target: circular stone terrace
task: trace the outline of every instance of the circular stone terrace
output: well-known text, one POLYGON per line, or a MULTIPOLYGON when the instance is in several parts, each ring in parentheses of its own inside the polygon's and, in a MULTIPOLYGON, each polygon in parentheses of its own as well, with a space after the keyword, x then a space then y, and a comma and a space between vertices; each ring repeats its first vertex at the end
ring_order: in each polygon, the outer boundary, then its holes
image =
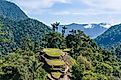
POLYGON ((59 57, 65 53, 62 51, 62 50, 54 48, 55 49, 50 48, 46 48, 42 50, 44 51, 42 52, 45 52, 45 54, 51 57, 59 57))
POLYGON ((65 65, 65 62, 61 60, 57 59, 52 59, 54 60, 48 60, 47 63, 48 65, 53 66, 61 66, 65 65))

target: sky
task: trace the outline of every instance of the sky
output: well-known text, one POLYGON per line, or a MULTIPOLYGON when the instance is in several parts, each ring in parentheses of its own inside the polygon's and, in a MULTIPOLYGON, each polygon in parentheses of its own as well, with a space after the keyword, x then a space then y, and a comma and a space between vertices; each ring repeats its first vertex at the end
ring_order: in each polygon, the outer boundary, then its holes
POLYGON ((7 0, 13 2, 19 6, 29 17, 33 18, 45 23, 45 24, 49 25, 54 22, 60 22, 62 24, 79 23, 79 24, 90 23, 101 23, 101 22, 113 24, 119 24, 121 21, 121 4, 120 6, 121 0, 7 0))

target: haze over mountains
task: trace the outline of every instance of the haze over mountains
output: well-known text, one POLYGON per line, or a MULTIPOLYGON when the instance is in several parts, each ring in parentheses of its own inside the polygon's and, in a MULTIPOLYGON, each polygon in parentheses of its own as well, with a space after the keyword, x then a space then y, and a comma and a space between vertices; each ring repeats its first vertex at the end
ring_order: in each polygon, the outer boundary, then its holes
POLYGON ((97 24, 91 23, 93 24, 81 24, 71 23, 73 24, 65 25, 61 25, 59 26, 59 30, 57 31, 61 32, 62 31, 62 27, 65 26, 67 27, 66 34, 65 35, 69 34, 69 31, 73 29, 76 30, 81 30, 82 31, 92 38, 95 38, 103 33, 109 28, 111 27, 111 25, 106 23, 101 23, 97 24))

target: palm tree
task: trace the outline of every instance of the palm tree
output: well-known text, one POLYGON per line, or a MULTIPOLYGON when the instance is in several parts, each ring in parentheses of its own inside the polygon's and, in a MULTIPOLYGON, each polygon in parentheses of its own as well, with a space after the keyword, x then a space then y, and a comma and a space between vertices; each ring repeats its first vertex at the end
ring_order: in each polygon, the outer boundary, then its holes
POLYGON ((61 22, 57 22, 52 24, 51 23, 52 29, 55 33, 56 29, 58 29, 58 27, 60 23, 61 22))
POLYGON ((76 34, 76 30, 72 29, 73 30, 69 31, 72 35, 76 34))
POLYGON ((64 25, 64 27, 62 27, 62 35, 64 38, 65 30, 67 29, 64 25))

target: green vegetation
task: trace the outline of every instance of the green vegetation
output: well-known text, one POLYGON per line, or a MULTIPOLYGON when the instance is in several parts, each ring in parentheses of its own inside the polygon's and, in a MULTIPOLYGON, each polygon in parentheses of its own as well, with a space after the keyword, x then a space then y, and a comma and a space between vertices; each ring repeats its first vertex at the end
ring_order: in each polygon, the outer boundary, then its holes
POLYGON ((53 72, 51 73, 53 77, 58 79, 61 75, 63 73, 57 72, 53 72))
POLYGON ((67 50, 67 48, 62 50, 65 52, 69 52, 70 51, 69 47, 67 50))
POLYGON ((51 57, 59 57, 64 53, 60 50, 55 48, 56 49, 49 48, 47 48, 42 51, 46 52, 44 53, 51 57))
POLYGON ((104 48, 110 48, 115 45, 118 45, 121 41, 121 24, 117 25, 115 25, 110 28, 104 33, 95 39, 95 40, 99 46, 103 47, 104 48))
POLYGON ((104 33, 95 39, 95 40, 100 47, 101 45, 101 47, 111 51, 118 57, 121 58, 121 49, 120 51, 121 45, 121 24, 117 24, 119 25, 115 25, 110 28, 104 33))
MULTIPOLYGON (((71 75, 73 80, 81 80, 79 79, 86 80, 91 80, 89 79, 96 80, 100 80, 107 79, 105 80, 115 79, 113 80, 118 79, 120 80, 121 74, 121 63, 119 59, 110 52, 102 49, 96 45, 96 43, 82 32, 83 31, 76 30, 72 30, 69 35, 65 37, 61 33, 57 33, 55 28, 50 32, 49 33, 49 28, 46 28, 47 31, 38 31, 43 29, 40 27, 45 28, 45 26, 41 26, 40 24, 39 30, 37 26, 41 23, 39 23, 36 21, 33 23, 32 24, 33 20, 30 19, 26 20, 19 22, 21 27, 20 28, 14 30, 11 26, 10 28, 15 34, 14 33, 14 37, 8 36, 11 38, 7 38, 13 40, 13 42, 15 42, 17 47, 14 48, 21 47, 14 51, 12 49, 11 52, 13 51, 13 54, 10 54, 6 56, 3 56, 0 60, 1 71, 0 72, 0 79, 4 80, 9 79, 16 79, 16 78, 21 80, 47 80, 47 72, 43 69, 42 68, 43 63, 38 60, 39 58, 36 56, 39 55, 34 53, 41 50, 41 48, 45 48, 44 49, 43 51, 49 56, 54 57, 58 57, 63 54, 61 50, 59 49, 62 49, 64 51, 68 51, 70 56, 69 59, 71 60, 72 64, 71 63, 72 66, 71 71, 72 71, 71 75), (33 24, 35 24, 36 22, 36 25, 33 24), (18 34, 17 32, 18 30, 18 34), (9 73, 9 77, 8 75, 9 73)), ((60 60, 54 59, 56 60, 50 60, 47 62, 49 65, 53 65, 60 66, 65 64, 65 62, 60 60)), ((3 26, 2 28, 1 26, 1 30, 5 30, 3 29, 7 27, 4 23, 4 28, 3 26)), ((53 74, 54 76, 59 77, 59 74, 53 74)), ((11 30, 10 32, 4 31, 5 32, 10 34, 11 30)), ((0 48, 1 50, 6 47, 3 46, 3 48, 0 48)), ((57 28, 57 25, 53 27, 57 28)), ((5 38, 4 36, 3 39, 5 38)), ((10 49, 5 49, 8 50, 10 49)))
MULTIPOLYGON (((70 31, 70 35, 64 36, 66 32, 66 26, 63 26, 62 33, 60 33, 56 32, 60 23, 57 22, 52 24, 52 30, 47 26, 41 22, 38 21, 33 19, 28 18, 24 13, 19 13, 24 15, 23 17, 18 15, 19 11, 15 14, 19 16, 14 17, 12 12, 10 15, 4 15, 0 17, 0 80, 48 80, 47 78, 47 74, 48 74, 43 68, 43 62, 40 62, 38 55, 39 55, 38 52, 42 51, 43 47, 45 49, 43 50, 48 56, 53 57, 59 57, 64 53, 61 51, 67 51, 68 53, 68 57, 64 58, 64 60, 55 59, 51 60, 46 61, 50 65, 60 66, 65 65, 65 64, 70 62, 72 66, 69 66, 69 70, 71 73, 71 79, 74 80, 121 80, 121 61, 112 53, 116 53, 117 56, 120 57, 121 49, 120 43, 121 25, 118 25, 114 27, 110 28, 110 30, 106 32, 105 31, 105 36, 103 33, 103 37, 99 37, 95 40, 99 43, 97 44, 108 47, 111 46, 113 50, 112 51, 112 52, 105 50, 101 49, 100 47, 96 45, 95 41, 91 39, 82 32, 82 31, 78 30, 74 30, 70 31), (67 60, 70 59, 71 61, 67 60)), ((62 75, 61 74, 60 72, 52 72, 53 77, 58 78, 62 75)), ((7 14, 9 14, 9 10, 14 9, 15 5, 10 9, 8 8, 11 8, 5 5, 5 9, 1 11, 8 10, 7 14)), ((0 7, 4 5, 0 5, 0 6, 0 7)))
POLYGON ((31 51, 24 51, 20 49, 21 50, 17 50, 15 53, 11 53, 8 55, 0 58, 0 80, 47 80, 47 76, 45 71, 42 68, 42 64, 39 60, 37 54, 36 54, 31 51))
POLYGON ((53 66, 53 65, 56 66, 62 66, 66 63, 63 61, 58 59, 55 59, 47 61, 48 65, 53 66))
MULTIPOLYGON (((83 31, 76 30, 72 30, 68 36, 62 36, 61 33, 58 33, 54 31, 54 28, 49 34, 45 34, 44 40, 45 40, 41 45, 40 50, 36 50, 39 49, 39 48, 33 40, 34 34, 33 37, 32 37, 28 35, 28 34, 23 37, 21 43, 22 43, 20 49, 15 50, 14 53, 8 55, 1 58, 0 61, 1 70, 0 73, 0 77, 2 80, 11 79, 16 79, 16 77, 21 80, 47 80, 47 72, 43 69, 42 68, 43 63, 38 60, 40 58, 36 57, 39 55, 34 53, 36 51, 40 51, 43 46, 44 49, 43 50, 48 56, 55 57, 59 57, 64 53, 59 49, 61 49, 64 51, 68 51, 70 56, 69 57, 72 63, 71 66, 72 66, 70 70, 73 72, 71 72, 72 80, 81 80, 79 79, 86 80, 91 80, 89 79, 96 80, 103 80, 118 79, 120 80, 121 74, 121 63, 119 59, 110 52, 102 49, 96 45, 96 43, 82 32, 83 31), (8 76, 8 77, 4 77, 4 76, 8 76)), ((65 62, 57 59, 52 59, 54 60, 48 60, 47 64, 48 63, 50 65, 60 66, 65 64, 65 62)), ((53 73, 53 77, 54 75, 57 79, 61 74, 57 73, 53 73)))
POLYGON ((3 24, 1 22, 0 25, 0 56, 2 54, 6 54, 14 49, 15 49, 15 44, 13 34, 11 30, 3 24))
POLYGON ((77 64, 73 65, 72 70, 72 76, 73 80, 81 80, 79 79, 86 80, 109 80, 114 79, 112 80, 118 79, 120 80, 121 72, 120 65, 121 63, 119 59, 110 52, 102 49, 96 45, 96 43, 87 36, 86 37, 84 33, 79 31, 74 31, 73 29, 72 34, 70 34, 66 37, 67 42, 67 46, 70 48, 72 48, 70 54, 76 61, 76 63, 77 64), (77 72, 79 73, 76 73, 77 72))
POLYGON ((11 2, 9 2, 5 0, 0 0, 0 15, 4 16, 2 17, 7 17, 17 21, 23 20, 28 18, 26 14, 15 4, 11 2))
POLYGON ((9 40, 4 40, 1 38, 0 38, 1 39, 3 40, 0 41, 6 41, 10 40, 11 39, 13 43, 13 44, 10 44, 8 45, 12 47, 8 48, 7 47, 8 46, 4 46, 4 48, 6 48, 6 50, 2 50, 2 53, 0 54, 5 54, 13 51, 17 49, 15 48, 20 48, 25 49, 27 44, 32 44, 28 46, 32 47, 31 51, 32 50, 34 50, 34 52, 40 51, 40 47, 41 48, 45 45, 43 45, 44 43, 43 38, 44 38, 46 33, 50 32, 51 29, 47 26, 41 22, 38 21, 33 19, 27 18, 29 19, 19 21, 19 22, 14 21, 9 18, 6 17, 6 18, 0 16, 0 23, 2 23, 4 27, 5 28, 1 28, 2 30, 3 31, 2 33, 0 30, 0 32, 2 36, 1 37, 6 37, 9 40), (4 32, 7 35, 5 36, 2 35, 3 33, 4 32), (26 44, 24 43, 27 42, 26 44), (14 44, 14 46, 12 45, 14 44))
POLYGON ((61 23, 55 22, 57 23, 53 23, 52 26, 52 31, 47 34, 46 35, 44 39, 43 38, 44 43, 44 47, 51 48, 58 48, 62 49, 66 48, 66 41, 64 37, 61 33, 56 32, 57 28, 58 30, 58 25, 61 23))

